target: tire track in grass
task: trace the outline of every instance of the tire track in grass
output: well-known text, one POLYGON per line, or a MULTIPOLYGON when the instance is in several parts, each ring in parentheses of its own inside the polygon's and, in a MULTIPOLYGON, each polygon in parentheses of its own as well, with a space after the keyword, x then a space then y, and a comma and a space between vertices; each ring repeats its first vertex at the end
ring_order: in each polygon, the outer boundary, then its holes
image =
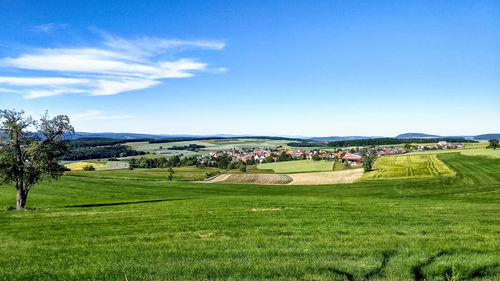
POLYGON ((439 176, 440 174, 439 172, 436 168, 434 164, 434 161, 429 157, 428 156, 426 160, 427 162, 427 167, 429 171, 431 176, 439 176))
POLYGON ((414 163, 411 156, 408 155, 407 158, 408 163, 413 164, 414 164, 414 163))
POLYGON ((357 278, 354 274, 336 269, 331 267, 327 268, 329 271, 335 274, 344 276, 347 280, 352 281, 366 281, 374 279, 372 278, 377 278, 381 276, 384 270, 385 269, 390 258, 395 255, 395 251, 386 251, 382 253, 382 260, 380 266, 378 266, 362 276, 360 276, 357 278))
POLYGON ((424 267, 425 267, 430 264, 436 259, 442 256, 450 254, 446 251, 440 251, 440 252, 433 256, 432 256, 423 262, 416 265, 412 268, 413 273, 415 281, 422 281, 426 280, 426 276, 423 272, 424 267))

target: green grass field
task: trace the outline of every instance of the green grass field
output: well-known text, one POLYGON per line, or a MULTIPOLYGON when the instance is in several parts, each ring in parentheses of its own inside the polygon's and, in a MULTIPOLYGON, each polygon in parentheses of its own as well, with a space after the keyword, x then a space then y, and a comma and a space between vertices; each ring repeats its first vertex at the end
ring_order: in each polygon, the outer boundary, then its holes
MULTIPOLYGON (((157 180, 166 180, 170 172, 166 169, 135 169, 131 171, 127 170, 120 170, 98 171, 93 172, 83 171, 74 171, 66 172, 65 175, 72 176, 97 178, 106 179, 118 179, 157 180)), ((205 179, 207 173, 214 174, 218 172, 224 172, 214 168, 201 169, 194 167, 178 167, 174 169, 173 180, 190 181, 201 180, 205 179)))
MULTIPOLYGON (((464 156, 456 153, 438 155, 440 159, 457 172, 457 177, 436 177, 370 181, 324 186, 276 186, 229 184, 207 184, 142 178, 138 170, 111 178, 95 177, 105 172, 92 172, 78 176, 64 176, 60 180, 37 185, 30 194, 27 206, 36 209, 27 211, 0 211, 0 280, 123 280, 126 273, 130 281, 159 280, 446 280, 446 274, 458 276, 455 280, 500 280, 500 158, 464 156)), ((0 186, 0 206, 15 205, 15 189, 11 186, 0 186)))
POLYGON ((188 156, 195 155, 206 154, 210 152, 222 151, 229 150, 233 148, 269 148, 273 149, 280 146, 283 147, 290 141, 284 140, 252 139, 245 139, 214 139, 208 140, 186 141, 162 143, 134 142, 126 143, 130 148, 140 151, 146 151, 150 152, 152 151, 170 153, 167 155, 176 155, 183 154, 188 156), (168 150, 168 148, 175 146, 186 146, 191 144, 196 144, 206 146, 198 152, 185 151, 176 151, 168 150))
POLYGON ((424 154, 426 155, 411 155, 387 156, 379 157, 376 161, 373 167, 374 171, 370 172, 364 174, 361 180, 381 179, 404 178, 412 177, 417 178, 427 177, 448 176, 452 176, 456 174, 434 155, 424 154))
POLYGON ((473 156, 485 156, 497 158, 500 158, 500 149, 495 150, 486 148, 490 143, 486 141, 482 141, 473 145, 469 144, 464 144, 467 145, 463 148, 458 149, 440 150, 428 150, 417 152, 419 151, 412 152, 406 155, 416 155, 431 154, 454 153, 459 152, 464 155, 473 156))
POLYGON ((267 163, 261 164, 256 167, 259 169, 272 169, 276 173, 292 173, 311 172, 328 171, 332 171, 333 167, 333 161, 324 161, 302 160, 296 160, 298 161, 275 162, 271 163, 267 163))

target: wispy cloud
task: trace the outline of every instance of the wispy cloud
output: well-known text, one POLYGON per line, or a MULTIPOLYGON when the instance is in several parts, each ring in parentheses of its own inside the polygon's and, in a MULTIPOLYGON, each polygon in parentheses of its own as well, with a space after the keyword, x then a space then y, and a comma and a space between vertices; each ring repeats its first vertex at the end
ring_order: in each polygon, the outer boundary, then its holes
POLYGON ((96 110, 89 110, 89 111, 82 113, 72 114, 69 116, 72 121, 83 121, 102 120, 123 119, 133 118, 133 116, 129 115, 106 115, 101 112, 102 111, 96 110))
POLYGON ((207 64, 190 58, 164 59, 165 55, 172 50, 191 48, 217 50, 224 48, 225 43, 216 41, 195 41, 173 40, 158 38, 144 38, 133 40, 128 40, 104 34, 104 40, 100 47, 41 49, 14 57, 0 58, 0 67, 20 71, 30 72, 35 71, 47 75, 35 77, 22 77, 0 76, 0 84, 9 86, 24 87, 27 98, 36 98, 57 95, 65 93, 87 93, 91 95, 112 95, 124 92, 148 88, 161 83, 161 79, 190 77, 199 71, 216 72, 225 71, 225 68, 209 68, 207 64))
POLYGON ((64 28, 68 27, 68 25, 66 24, 49 23, 45 24, 35 25, 33 29, 38 32, 50 33, 51 32, 55 30, 55 29, 64 28))

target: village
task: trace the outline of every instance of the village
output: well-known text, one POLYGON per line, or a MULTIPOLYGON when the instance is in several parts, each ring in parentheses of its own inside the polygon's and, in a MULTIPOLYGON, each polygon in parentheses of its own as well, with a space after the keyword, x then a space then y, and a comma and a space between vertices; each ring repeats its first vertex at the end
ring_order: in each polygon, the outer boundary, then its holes
MULTIPOLYGON (((417 151, 430 150, 438 150, 443 149, 441 150, 452 149, 462 148, 465 146, 461 143, 449 143, 445 141, 441 141, 436 144, 430 145, 417 145, 417 151)), ((474 146, 473 142, 469 145, 474 146)))
POLYGON ((257 164, 297 160, 311 160, 318 161, 322 160, 331 161, 339 161, 353 165, 358 165, 362 163, 362 159, 364 155, 376 154, 379 156, 401 154, 406 153, 405 148, 369 148, 344 150, 340 150, 333 152, 321 149, 309 150, 305 150, 301 148, 296 150, 280 149, 268 149, 270 148, 261 149, 257 148, 253 149, 238 149, 234 148, 226 151, 212 152, 206 155, 197 157, 200 162, 208 162, 213 158, 218 158, 226 155, 232 159, 232 162, 242 162, 246 164, 257 164))

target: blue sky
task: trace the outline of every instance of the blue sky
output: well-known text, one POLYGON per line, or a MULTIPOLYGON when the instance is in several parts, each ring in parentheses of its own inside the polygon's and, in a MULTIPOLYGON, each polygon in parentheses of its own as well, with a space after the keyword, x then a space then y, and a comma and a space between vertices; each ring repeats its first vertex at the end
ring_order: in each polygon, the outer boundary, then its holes
POLYGON ((445 135, 500 133, 500 1, 43 1, 18 1, 0 1, 0 108, 22 109, 36 117, 46 110, 51 114, 68 114, 77 131, 182 134, 210 134, 301 135, 305 136, 360 135, 392 136, 405 132, 421 132, 445 135))

